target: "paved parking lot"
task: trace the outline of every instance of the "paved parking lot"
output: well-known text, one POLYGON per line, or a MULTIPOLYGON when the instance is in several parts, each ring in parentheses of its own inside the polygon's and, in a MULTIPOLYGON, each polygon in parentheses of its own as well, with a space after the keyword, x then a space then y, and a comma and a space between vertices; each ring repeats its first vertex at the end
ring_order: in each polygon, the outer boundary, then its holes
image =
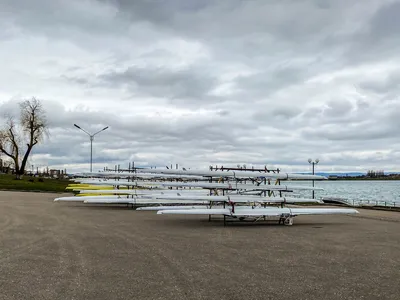
POLYGON ((296 217, 293 227, 273 224, 233 224, 224 228, 221 221, 208 222, 207 217, 195 216, 158 215, 154 212, 135 211, 125 207, 84 205, 79 203, 55 203, 51 200, 61 195, 41 193, 0 192, 0 299, 243 299, 400 299, 400 213, 364 210, 358 216, 319 216, 296 217))

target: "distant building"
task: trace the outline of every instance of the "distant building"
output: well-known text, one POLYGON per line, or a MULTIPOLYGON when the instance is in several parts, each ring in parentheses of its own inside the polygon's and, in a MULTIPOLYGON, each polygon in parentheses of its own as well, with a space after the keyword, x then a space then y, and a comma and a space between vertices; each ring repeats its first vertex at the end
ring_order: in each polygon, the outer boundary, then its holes
POLYGON ((57 178, 59 178, 61 174, 61 171, 59 170, 54 169, 50 169, 49 172, 50 177, 57 178))
POLYGON ((49 171, 48 169, 48 174, 50 177, 57 178, 65 178, 66 176, 66 170, 50 169, 49 171))

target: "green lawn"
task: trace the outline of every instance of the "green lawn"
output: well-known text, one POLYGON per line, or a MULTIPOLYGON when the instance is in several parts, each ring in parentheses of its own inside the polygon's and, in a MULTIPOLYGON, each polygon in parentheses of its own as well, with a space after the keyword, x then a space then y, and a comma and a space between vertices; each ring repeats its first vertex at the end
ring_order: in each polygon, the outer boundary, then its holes
POLYGON ((30 191, 36 191, 41 192, 39 191, 52 192, 66 192, 65 189, 70 182, 69 180, 61 179, 56 179, 42 178, 43 182, 40 182, 38 177, 33 177, 25 175, 22 179, 16 180, 14 175, 0 174, 0 190, 7 190, 30 191), (29 181, 33 179, 33 182, 29 181))

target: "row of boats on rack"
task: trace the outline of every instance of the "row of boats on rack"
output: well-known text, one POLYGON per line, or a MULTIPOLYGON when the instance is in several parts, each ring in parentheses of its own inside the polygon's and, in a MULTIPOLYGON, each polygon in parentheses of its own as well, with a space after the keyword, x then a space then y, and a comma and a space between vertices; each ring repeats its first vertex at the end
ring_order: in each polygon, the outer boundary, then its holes
POLYGON ((293 217, 305 215, 357 214, 358 210, 350 208, 333 208, 304 206, 304 204, 323 204, 322 200, 300 197, 294 192, 301 190, 324 190, 320 187, 308 186, 299 186, 295 184, 296 180, 327 180, 325 176, 313 175, 267 172, 188 170, 160 169, 136 169, 135 173, 129 172, 114 172, 80 173, 74 174, 74 183, 68 186, 77 195, 70 197, 60 197, 53 200, 57 202, 64 201, 76 201, 93 204, 125 204, 139 211, 156 211, 159 215, 171 214, 204 215, 213 216, 217 215, 223 216, 224 226, 227 220, 254 221, 275 219, 286 225, 293 225, 293 217))

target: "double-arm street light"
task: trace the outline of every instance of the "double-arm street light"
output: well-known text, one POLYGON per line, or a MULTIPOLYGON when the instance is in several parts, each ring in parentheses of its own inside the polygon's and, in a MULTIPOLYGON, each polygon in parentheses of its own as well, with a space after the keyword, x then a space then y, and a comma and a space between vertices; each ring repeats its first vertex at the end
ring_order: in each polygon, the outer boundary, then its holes
MULTIPOLYGON (((315 173, 315 165, 319 163, 319 159, 317 159, 314 161, 313 162, 311 158, 309 158, 308 161, 311 165, 312 163, 312 175, 316 174, 315 173)), ((315 196, 315 192, 313 189, 312 193, 312 197, 314 200, 315 196)), ((312 185, 314 188, 314 180, 312 180, 312 185)))
POLYGON ((93 134, 88 133, 87 131, 83 129, 79 126, 76 124, 74 124, 75 127, 81 130, 87 134, 90 138, 90 172, 92 172, 92 162, 93 144, 94 136, 99 133, 109 128, 108 127, 108 126, 104 128, 93 134))

